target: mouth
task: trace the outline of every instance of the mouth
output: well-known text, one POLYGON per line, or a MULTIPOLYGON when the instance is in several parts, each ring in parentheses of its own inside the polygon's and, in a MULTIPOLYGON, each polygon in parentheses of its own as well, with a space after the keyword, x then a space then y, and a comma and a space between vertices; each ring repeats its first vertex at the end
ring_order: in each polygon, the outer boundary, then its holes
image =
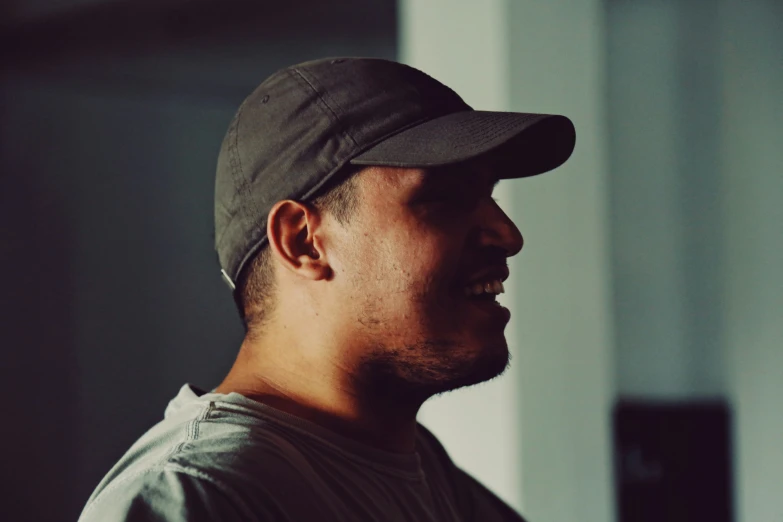
POLYGON ((510 311, 501 305, 497 300, 497 295, 505 292, 501 279, 495 279, 480 283, 475 283, 463 288, 461 298, 470 305, 473 310, 480 311, 483 316, 489 316, 496 321, 501 322, 505 325, 510 320, 510 311))

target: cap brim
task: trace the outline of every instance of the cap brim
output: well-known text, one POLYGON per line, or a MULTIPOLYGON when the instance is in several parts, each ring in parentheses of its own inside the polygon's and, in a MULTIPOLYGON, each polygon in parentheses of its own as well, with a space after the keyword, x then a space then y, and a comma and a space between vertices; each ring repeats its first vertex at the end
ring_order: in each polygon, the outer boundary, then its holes
POLYGON ((572 154, 575 144, 575 129, 568 117, 557 115, 480 111, 471 110, 449 114, 406 129, 383 140, 352 159, 351 163, 358 165, 375 165, 424 168, 449 165, 477 158, 492 152, 493 159, 503 160, 502 178, 519 178, 543 173, 561 166, 572 154))

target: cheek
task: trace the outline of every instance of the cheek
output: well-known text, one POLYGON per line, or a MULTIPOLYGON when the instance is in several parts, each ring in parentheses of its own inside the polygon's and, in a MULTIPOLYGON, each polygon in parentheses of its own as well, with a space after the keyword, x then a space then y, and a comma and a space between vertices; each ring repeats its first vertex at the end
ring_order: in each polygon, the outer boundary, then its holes
POLYGON ((396 235, 372 245, 368 255, 373 257, 373 275, 378 285, 377 291, 381 294, 386 294, 390 297, 397 296, 400 301, 427 301, 431 295, 436 294, 442 287, 445 281, 453 277, 454 272, 453 261, 457 257, 448 250, 447 246, 434 237, 421 234, 412 233, 396 235))
POLYGON ((398 308, 417 301, 432 301, 432 295, 441 295, 445 286, 453 281, 461 251, 461 244, 458 238, 459 234, 447 227, 438 225, 411 215, 391 215, 387 212, 384 216, 374 216, 361 222, 361 228, 354 229, 350 242, 347 246, 351 251, 345 260, 350 266, 345 267, 355 288, 368 298, 363 302, 373 299, 378 300, 377 306, 398 308))

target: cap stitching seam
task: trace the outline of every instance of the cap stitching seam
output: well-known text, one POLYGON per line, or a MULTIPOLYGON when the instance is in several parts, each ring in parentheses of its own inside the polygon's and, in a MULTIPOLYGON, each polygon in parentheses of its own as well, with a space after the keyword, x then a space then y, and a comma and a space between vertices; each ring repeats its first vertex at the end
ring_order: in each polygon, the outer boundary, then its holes
MULTIPOLYGON (((237 175, 238 170, 241 171, 241 161, 238 150, 238 129, 239 121, 246 103, 242 103, 238 110, 229 130, 230 134, 229 139, 232 143, 229 147, 229 162, 231 170, 231 177, 237 192, 244 192, 244 184, 240 176, 237 175)), ((234 212, 226 226, 223 229, 221 234, 216 239, 216 244, 221 244, 223 239, 226 235, 231 222, 236 218, 238 212, 234 212)))
POLYGON ((325 99, 325 94, 320 91, 316 87, 300 70, 295 68, 290 70, 297 75, 293 77, 300 79, 306 83, 312 90, 316 94, 319 105, 323 105, 331 116, 333 120, 338 123, 340 129, 340 133, 349 139, 357 148, 359 145, 350 133, 346 129, 342 121, 334 110, 325 99))
MULTIPOLYGON (((247 215, 248 186, 248 182, 242 174, 242 164, 238 144, 239 125, 247 101, 244 101, 238 110, 232 131, 232 138, 233 142, 231 160, 232 177, 239 197, 239 209, 232 217, 232 222, 247 215)), ((236 280, 238 275, 238 271, 234 274, 235 270, 231 270, 232 260, 228 260, 228 268, 232 273, 228 274, 232 281, 236 280)), ((226 236, 230 226, 226 226, 220 239, 226 236)))
MULTIPOLYGON (((244 102, 237 113, 233 139, 234 139, 232 169, 235 181, 239 181, 238 191, 244 194, 247 194, 247 181, 243 175, 242 177, 242 167, 238 144, 239 125, 246 104, 244 102)), ((244 203, 244 197, 241 203, 243 211, 246 211, 247 207, 244 203)))

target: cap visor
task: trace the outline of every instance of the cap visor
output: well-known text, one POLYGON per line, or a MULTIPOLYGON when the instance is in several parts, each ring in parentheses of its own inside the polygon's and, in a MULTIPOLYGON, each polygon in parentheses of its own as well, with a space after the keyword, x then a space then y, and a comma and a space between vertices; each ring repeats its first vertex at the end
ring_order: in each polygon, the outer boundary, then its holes
POLYGON ((571 121, 565 116, 555 115, 481 111, 463 111, 440 117, 407 129, 389 137, 353 158, 350 162, 357 165, 377 165, 420 168, 442 166, 470 160, 489 153, 503 162, 502 178, 516 178, 536 175, 559 167, 570 157, 575 145, 575 129, 571 121))

